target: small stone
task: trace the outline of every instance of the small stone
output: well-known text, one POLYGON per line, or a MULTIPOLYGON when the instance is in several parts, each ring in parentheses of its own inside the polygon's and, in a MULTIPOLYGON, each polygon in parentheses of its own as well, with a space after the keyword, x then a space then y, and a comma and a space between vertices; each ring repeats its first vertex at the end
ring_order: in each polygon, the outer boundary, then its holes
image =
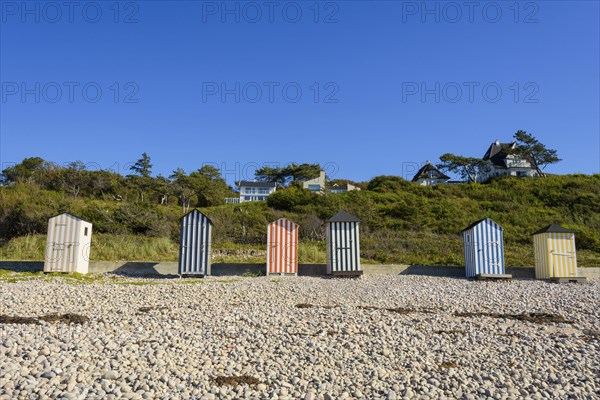
POLYGON ((41 377, 49 379, 53 378, 57 375, 52 371, 46 371, 42 373, 41 377))
POLYGON ((259 392, 263 392, 267 390, 267 385, 263 384, 265 383, 260 383, 258 384, 257 384, 256 388, 259 392))
POLYGON ((111 380, 118 379, 119 376, 117 372, 113 370, 108 370, 110 371, 105 372, 103 376, 104 379, 111 380))
POLYGON ((314 400, 317 398, 312 390, 308 390, 304 397, 304 400, 314 400))

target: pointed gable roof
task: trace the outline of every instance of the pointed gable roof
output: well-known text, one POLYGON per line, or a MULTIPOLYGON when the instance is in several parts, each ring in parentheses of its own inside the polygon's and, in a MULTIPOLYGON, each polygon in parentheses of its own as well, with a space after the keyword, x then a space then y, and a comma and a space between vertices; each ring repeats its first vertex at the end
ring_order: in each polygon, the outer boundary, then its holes
POLYGON ((516 147, 516 143, 515 141, 508 143, 501 143, 498 141, 494 141, 490 146, 484 155, 482 159, 484 161, 491 161, 495 166, 506 167, 506 163, 505 160, 509 154, 510 154, 514 151, 516 147))
POLYGON ((326 221, 329 222, 358 222, 362 221, 358 218, 343 211, 339 211, 338 213, 328 220, 326 221))
POLYGON ((199 214, 208 220, 211 225, 214 225, 211 219, 204 214, 196 208, 195 208, 183 215, 180 219, 181 220, 188 216, 194 213, 198 213, 199 214))
POLYGON ((283 221, 287 221, 290 225, 294 226, 298 226, 298 224, 297 224, 291 220, 285 217, 282 217, 275 220, 268 224, 271 225, 276 224, 279 222, 283 221))
POLYGON ((476 226, 483 222, 488 222, 496 226, 500 229, 502 230, 503 228, 489 217, 488 217, 481 219, 474 222, 461 231, 461 233, 471 229, 476 226))
POLYGON ((449 180, 451 178, 450 177, 441 172, 439 169, 429 162, 427 162, 415 175, 411 181, 415 182, 419 179, 424 178, 428 178, 429 176, 429 171, 435 171, 437 174, 437 178, 449 180))
POLYGON ((532 234, 535 235, 545 233, 576 233, 576 231, 564 228, 558 225, 554 224, 550 224, 532 234))
POLYGON ((65 212, 53 216, 49 218, 49 220, 52 219, 65 215, 72 219, 90 223, 89 222, 80 217, 70 213, 66 212, 65 212))

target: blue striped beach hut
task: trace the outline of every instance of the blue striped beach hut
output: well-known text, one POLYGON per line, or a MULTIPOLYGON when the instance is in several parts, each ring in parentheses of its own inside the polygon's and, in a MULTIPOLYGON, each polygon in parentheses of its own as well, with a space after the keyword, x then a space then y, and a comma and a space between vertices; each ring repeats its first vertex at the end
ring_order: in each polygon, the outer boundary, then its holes
POLYGON ((503 237, 503 228, 488 217, 474 222, 462 231, 462 237, 464 245, 464 251, 466 278, 474 278, 480 276, 504 275, 506 278, 505 271, 503 237))
POLYGON ((181 275, 198 275, 203 276, 211 274, 211 245, 212 223, 207 217, 195 208, 180 219, 180 244, 178 266, 178 273, 181 275))
POLYGON ((326 272, 330 275, 347 276, 355 276, 362 275, 362 271, 360 261, 360 252, 359 229, 360 219, 343 211, 341 211, 328 220, 326 230, 327 244, 326 248, 327 258, 326 272))

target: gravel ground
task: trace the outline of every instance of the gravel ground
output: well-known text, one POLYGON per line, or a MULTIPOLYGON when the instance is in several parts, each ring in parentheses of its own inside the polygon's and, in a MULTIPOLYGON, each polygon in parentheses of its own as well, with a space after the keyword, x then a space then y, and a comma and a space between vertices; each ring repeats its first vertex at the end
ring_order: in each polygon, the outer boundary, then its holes
POLYGON ((48 282, 39 280, 0 284, 0 374, 0 399, 61 398, 71 399, 170 398, 227 399, 238 398, 283 399, 518 398, 600 398, 600 280, 579 284, 552 284, 536 281, 472 282, 462 279, 410 276, 364 276, 358 280, 274 277, 221 279, 207 278, 194 284, 178 284, 176 279, 127 279, 131 284, 97 283, 76 285, 57 280, 48 282), (60 314, 71 313, 70 323, 60 322, 60 314), (523 318, 522 314, 543 313, 551 315, 523 318), (15 321, 7 317, 30 317, 15 321))

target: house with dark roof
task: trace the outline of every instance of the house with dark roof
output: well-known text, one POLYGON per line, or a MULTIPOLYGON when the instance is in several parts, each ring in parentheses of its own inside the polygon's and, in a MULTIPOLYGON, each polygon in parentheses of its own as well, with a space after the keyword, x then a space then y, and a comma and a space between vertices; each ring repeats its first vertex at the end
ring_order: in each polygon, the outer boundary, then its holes
POLYGON ((495 177, 504 176, 531 177, 539 176, 536 169, 530 161, 514 154, 517 146, 516 142, 503 143, 497 140, 490 145, 482 159, 484 163, 478 177, 478 181, 485 182, 495 177))
POLYGON ((240 190, 240 194, 239 198, 225 198, 227 204, 237 204, 245 202, 254 201, 262 201, 266 200, 269 195, 275 192, 277 188, 277 184, 273 182, 240 181, 239 184, 240 190))
POLYGON ((441 172, 440 170, 428 161, 427 161, 425 165, 416 173, 412 180, 414 182, 420 185, 425 186, 432 186, 438 184, 442 184, 447 183, 450 177, 441 172))

